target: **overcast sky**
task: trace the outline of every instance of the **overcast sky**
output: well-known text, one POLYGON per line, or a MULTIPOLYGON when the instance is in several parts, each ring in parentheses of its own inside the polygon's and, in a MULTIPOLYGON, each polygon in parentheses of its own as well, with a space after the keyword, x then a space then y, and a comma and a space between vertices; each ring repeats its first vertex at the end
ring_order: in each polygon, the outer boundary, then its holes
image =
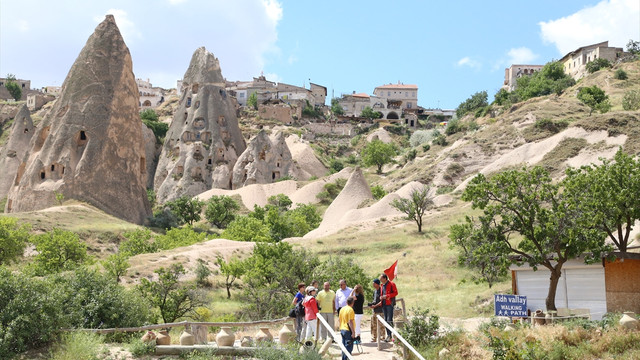
POLYGON ((113 14, 132 55, 136 77, 148 79, 155 85, 170 89, 183 76, 194 50, 203 45, 220 59, 223 75, 230 80, 249 80, 263 72, 269 79, 301 86, 312 82, 326 86, 330 97, 354 91, 372 93, 375 86, 399 82, 419 85, 419 106, 453 108, 475 91, 488 90, 491 99, 502 84, 505 68, 512 64, 543 64, 581 46, 608 40, 611 46, 625 47, 629 39, 640 40, 640 0, 615 0, 593 1, 582 0, 494 1, 433 0, 397 1, 370 0, 366 1, 242 0, 54 0, 0 0, 0 74, 14 73, 18 78, 31 80, 34 88, 62 84, 73 62, 98 23, 108 14, 113 14))

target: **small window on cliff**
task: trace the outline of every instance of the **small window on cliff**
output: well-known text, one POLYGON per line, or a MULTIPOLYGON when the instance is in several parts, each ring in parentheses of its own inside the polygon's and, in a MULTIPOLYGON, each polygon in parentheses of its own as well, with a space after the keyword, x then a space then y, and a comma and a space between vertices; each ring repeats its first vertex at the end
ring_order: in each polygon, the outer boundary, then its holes
POLYGON ((80 131, 80 140, 86 140, 87 138, 86 139, 86 135, 85 131, 80 131))
POLYGON ((146 161, 144 157, 141 157, 140 160, 140 171, 141 173, 145 173, 146 171, 146 161))
POLYGON ((52 172, 55 171, 55 165, 52 164, 51 166, 51 170, 52 172))
POLYGON ((45 172, 43 171, 41 171, 40 176, 40 177, 43 181, 45 178, 45 172))
POLYGON ((187 100, 186 106, 187 108, 191 106, 191 101, 192 101, 191 97, 188 97, 187 100))

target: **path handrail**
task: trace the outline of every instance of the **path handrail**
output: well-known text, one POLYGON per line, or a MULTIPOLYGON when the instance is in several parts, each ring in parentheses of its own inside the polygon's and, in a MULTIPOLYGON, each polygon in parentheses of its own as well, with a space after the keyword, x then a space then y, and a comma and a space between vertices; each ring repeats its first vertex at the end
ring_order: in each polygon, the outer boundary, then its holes
POLYGON ((193 325, 200 326, 215 326, 220 327, 224 326, 237 327, 242 327, 262 325, 276 325, 290 320, 289 316, 284 318, 273 320, 265 320, 250 322, 201 322, 185 321, 173 323, 169 323, 149 325, 138 327, 118 328, 96 329, 61 329, 61 331, 79 331, 90 332, 99 334, 103 334, 121 332, 136 332, 141 331, 176 327, 193 325))
POLYGON ((423 360, 425 360, 423 356, 418 353, 402 336, 379 315, 377 315, 377 317, 378 321, 382 323, 384 327, 391 331, 395 336, 398 339, 410 350, 414 353, 418 359, 423 360))
MULTIPOLYGON (((348 359, 353 360, 353 356, 349 353, 342 343, 342 339, 340 335, 340 337, 335 333, 333 329, 322 316, 318 316, 317 318, 321 324, 325 327, 334 340, 338 345, 342 351, 346 355, 348 359)), ((317 331, 316 333, 316 340, 319 335, 317 331)))

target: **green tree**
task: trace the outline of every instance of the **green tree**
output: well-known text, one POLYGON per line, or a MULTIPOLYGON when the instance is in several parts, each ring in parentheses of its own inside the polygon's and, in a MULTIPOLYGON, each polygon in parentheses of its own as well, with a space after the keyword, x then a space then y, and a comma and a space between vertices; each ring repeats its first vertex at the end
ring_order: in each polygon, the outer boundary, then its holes
POLYGON ((21 98, 22 94, 22 90, 19 84, 15 81, 16 79, 15 75, 11 74, 8 74, 6 78, 5 86, 10 94, 14 99, 15 101, 19 101, 21 98))
POLYGON ((145 298, 149 300, 151 304, 159 309, 162 320, 166 323, 170 323, 195 311, 195 309, 204 305, 204 301, 195 291, 194 287, 179 283, 179 277, 185 274, 185 268, 180 264, 173 264, 169 269, 162 267, 154 272, 158 275, 158 281, 151 281, 146 278, 141 278, 141 283, 138 288, 145 298))
POLYGON ((329 258, 319 263, 313 270, 313 279, 322 279, 325 281, 329 281, 333 286, 338 285, 339 280, 344 279, 351 288, 358 284, 362 285, 366 296, 372 292, 371 277, 365 273, 361 266, 352 258, 345 256, 330 256, 329 258))
POLYGON ((291 208, 292 202, 290 198, 287 195, 283 194, 279 194, 271 196, 267 199, 268 204, 274 206, 278 209, 278 211, 282 213, 287 211, 291 208))
POLYGON ((586 69, 589 73, 593 73, 600 70, 600 69, 607 68, 611 68, 612 64, 607 59, 601 58, 596 58, 586 64, 586 69))
POLYGON ((584 166, 578 169, 568 169, 564 184, 566 188, 565 193, 570 196, 583 216, 582 220, 588 227, 598 229, 610 239, 621 253, 627 253, 628 245, 633 240, 630 236, 635 222, 640 219, 640 170, 640 158, 624 153, 621 148, 616 154, 613 161, 603 160, 601 164, 584 166))
POLYGON ((207 266, 208 262, 198 257, 195 271, 196 277, 196 283, 201 286, 206 286, 210 285, 208 279, 208 278, 212 273, 211 269, 207 266))
POLYGON ((240 208, 239 204, 229 196, 222 195, 220 196, 214 195, 206 202, 205 218, 213 225, 220 229, 223 229, 227 227, 229 223, 235 219, 236 215, 240 208))
POLYGON ((109 256, 106 260, 103 261, 103 265, 107 274, 112 278, 119 282, 121 277, 126 275, 130 266, 128 259, 128 256, 123 253, 119 252, 109 256))
POLYGON ((433 202, 429 195, 429 188, 425 186, 421 189, 415 189, 410 193, 409 198, 401 198, 393 200, 391 204, 394 208, 407 215, 407 220, 414 220, 418 227, 418 232, 422 232, 423 216, 425 212, 433 206, 433 202))
POLYGON ((260 220, 249 216, 239 216, 229 224, 222 234, 222 237, 226 239, 241 241, 245 241, 260 242, 271 241, 270 231, 269 227, 260 220))
POLYGON ((140 114, 141 120, 147 127, 153 131, 155 137, 158 144, 162 144, 165 136, 169 129, 169 125, 163 122, 159 122, 159 117, 154 109, 144 109, 140 114))
POLYGON ((634 41, 631 39, 630 39, 626 46, 626 51, 630 53, 635 55, 639 55, 640 53, 640 42, 638 41, 634 41))
POLYGON ((18 225, 17 219, 10 217, 0 217, 0 265, 5 265, 12 262, 17 258, 23 255, 25 247, 30 239, 29 229, 29 225, 18 225))
POLYGON ((640 109, 640 91, 638 90, 629 90, 624 93, 623 99, 622 101, 623 109, 627 111, 635 111, 640 109))
POLYGON ((366 145, 361 154, 362 159, 364 166, 371 166, 375 165, 377 168, 377 173, 380 174, 382 173, 382 167, 386 164, 393 162, 393 158, 396 154, 396 148, 391 144, 386 144, 380 140, 376 139, 366 145))
POLYGON ((258 109, 257 93, 255 92, 254 92, 248 97, 247 101, 247 105, 253 109, 256 110, 258 109))
POLYGON ((493 103, 497 105, 506 105, 510 104, 510 94, 506 89, 502 88, 494 95, 494 101, 493 103))
POLYGON ((219 267, 219 271, 225 278, 225 285, 227 293, 227 298, 230 299, 231 297, 231 293, 230 291, 233 286, 234 282, 239 279, 244 275, 245 271, 245 265, 243 261, 235 257, 230 258, 227 262, 223 257, 219 256, 216 259, 216 263, 219 267))
POLYGON ((342 115, 344 114, 344 110, 340 104, 338 98, 333 98, 331 101, 331 112, 335 115, 342 115))
POLYGON ((604 94, 606 93, 596 85, 590 87, 584 87, 580 88, 577 97, 578 99, 590 108, 590 116, 594 110, 599 110, 602 114, 608 112, 611 108, 608 95, 604 94))
POLYGON ((88 259, 86 244, 79 239, 78 235, 72 232, 54 228, 52 231, 35 237, 36 249, 38 253, 35 257, 33 265, 36 274, 41 275, 56 273, 66 270, 71 270, 85 263, 88 259))
POLYGON ((373 110, 370 106, 366 106, 362 111, 360 115, 362 117, 369 119, 378 119, 382 117, 382 113, 373 110))
POLYGON ((165 205, 169 207, 175 214, 181 222, 191 225, 195 222, 201 220, 201 214, 200 214, 205 203, 196 198, 192 198, 186 195, 165 204, 165 205))
POLYGON ((152 253, 158 251, 158 247, 152 240, 152 234, 150 230, 146 228, 144 228, 124 233, 123 236, 126 240, 120 243, 118 251, 127 256, 133 256, 145 253, 152 253))
MULTIPOLYGON (((563 65, 560 62, 556 61, 545 64, 542 69, 530 76, 525 76, 518 78, 515 93, 515 97, 510 100, 513 102, 520 101, 524 101, 531 98, 536 97, 553 94, 554 93, 559 95, 567 88, 575 84, 575 80, 565 73, 563 65)), ((513 91, 510 96, 513 96, 513 91)))
POLYGON ((167 231, 165 235, 160 235, 156 236, 154 244, 159 250, 165 250, 174 249, 174 248, 192 245, 206 240, 206 234, 196 232, 190 227, 183 228, 174 228, 167 231))
POLYGON ((563 196, 559 185, 554 183, 546 170, 540 167, 530 169, 512 170, 499 173, 488 180, 481 174, 472 179, 462 195, 463 200, 472 202, 472 208, 484 210, 474 227, 467 233, 468 238, 461 241, 484 241, 486 246, 474 245, 468 256, 488 261, 486 257, 500 254, 509 258, 509 262, 526 262, 535 270, 541 265, 550 271, 550 283, 545 303, 547 310, 556 310, 555 301, 556 292, 563 265, 569 260, 584 255, 586 262, 600 261, 603 255, 610 250, 598 230, 589 228, 581 221, 582 215, 570 199, 563 196), (517 241, 512 239, 516 234, 522 238, 517 241))
POLYGON ((479 109, 488 106, 488 96, 487 91, 481 91, 474 93, 471 97, 460 103, 456 110, 456 114, 458 118, 462 118, 466 113, 474 112, 479 109))
POLYGON ((140 112, 140 116, 143 121, 145 120, 153 122, 157 122, 159 119, 158 115, 154 109, 148 109, 144 110, 140 112))
POLYGON ((376 185, 372 187, 371 186, 371 191, 374 198, 374 199, 378 200, 383 198, 387 193, 381 185, 376 185))

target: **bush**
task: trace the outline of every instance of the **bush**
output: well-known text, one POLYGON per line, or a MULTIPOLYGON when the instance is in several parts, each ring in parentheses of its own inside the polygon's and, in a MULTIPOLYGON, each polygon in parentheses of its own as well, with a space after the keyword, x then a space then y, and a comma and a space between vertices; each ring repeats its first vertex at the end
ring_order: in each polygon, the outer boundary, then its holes
POLYGON ((0 217, 0 265, 4 265, 12 262, 23 254, 26 246, 30 238, 29 229, 29 225, 18 225, 17 219, 10 217, 0 217))
POLYGON ((611 68, 612 64, 606 59, 602 58, 598 58, 591 61, 586 64, 586 69, 589 73, 593 73, 601 69, 606 68, 611 68))
POLYGON ((481 91, 477 92, 467 99, 460 104, 459 105, 456 110, 456 114, 458 118, 462 118, 466 113, 474 112, 479 109, 488 106, 488 96, 487 91, 481 91))
POLYGON ((614 74, 614 78, 618 80, 627 80, 628 78, 627 72, 622 69, 618 69, 614 74))
POLYGON ((144 355, 150 355, 155 353, 155 342, 144 343, 140 338, 133 338, 129 344, 128 349, 131 354, 136 357, 141 357, 144 355))
POLYGON ((387 194, 383 187, 379 185, 374 185, 376 186, 371 187, 371 191, 373 196, 376 200, 378 200, 382 198, 387 194))
POLYGON ((630 90, 626 92, 625 93, 622 101, 623 109, 629 111, 633 111, 640 110, 640 91, 638 90, 630 90))
POLYGON ((190 225, 200 220, 201 216, 200 214, 205 203, 196 198, 192 198, 189 196, 185 195, 177 199, 166 203, 165 206, 169 207, 172 211, 182 223, 186 223, 190 225))
POLYGON ((423 309, 419 308, 412 309, 413 316, 409 318, 402 331, 401 330, 401 335, 411 344, 419 347, 426 346, 434 339, 438 336, 439 322, 439 316, 433 314, 429 315, 430 311, 428 308, 423 309))
POLYGON ((231 197, 223 195, 219 196, 214 195, 206 202, 205 218, 213 225, 220 229, 223 229, 227 227, 229 223, 235 219, 236 214, 240 208, 239 204, 234 200, 231 197))
POLYGON ((164 207, 164 208, 154 211, 152 217, 147 218, 151 227, 155 227, 165 229, 169 229, 178 227, 178 218, 174 212, 168 207, 164 207))
POLYGON ((320 203, 325 204, 330 204, 338 195, 345 186, 347 180, 340 178, 341 179, 336 179, 336 181, 332 183, 328 183, 323 186, 324 190, 315 196, 320 200, 320 203))
POLYGON ((344 164, 339 160, 334 158, 335 159, 331 159, 329 167, 330 171, 331 174, 336 173, 340 171, 344 168, 344 164))
POLYGON ((416 130, 416 131, 412 133, 409 142, 412 147, 416 147, 429 142, 432 140, 433 136, 433 131, 427 130, 416 130))
POLYGON ((524 76, 517 79, 517 83, 516 90, 510 94, 510 98, 511 102, 524 101, 531 98, 540 96, 549 95, 554 93, 559 95, 568 87, 575 85, 575 80, 565 73, 562 63, 556 61, 545 64, 543 68, 539 71, 530 76, 524 76))
POLYGON ((364 271, 353 259, 345 256, 330 256, 328 259, 320 263, 313 269, 311 278, 316 279, 324 279, 324 281, 328 281, 332 284, 338 284, 340 279, 344 279, 351 288, 358 284, 362 285, 365 292, 365 296, 369 296, 373 290, 370 277, 364 271))
POLYGON ((417 150, 415 149, 411 149, 407 151, 405 155, 405 162, 411 161, 415 159, 417 156, 417 150))
POLYGON ((423 152, 426 152, 430 150, 430 146, 429 144, 425 144, 422 146, 423 152))
POLYGON ((50 359, 55 360, 74 360, 78 359, 95 360, 99 359, 101 348, 103 344, 103 338, 99 335, 91 333, 81 332, 72 332, 63 335, 60 342, 54 346, 50 359))
POLYGON ((196 278, 196 282, 197 284, 202 286, 206 286, 210 285, 208 279, 208 278, 212 273, 211 269, 207 266, 207 262, 201 258, 197 259, 197 265, 195 270, 196 278))
POLYGON ((32 265, 36 275, 43 275, 55 273, 67 270, 72 270, 88 261, 87 246, 75 233, 55 228, 48 233, 40 235, 35 238, 36 249, 38 252, 32 265))
POLYGON ((433 133, 434 138, 433 136, 432 144, 436 145, 445 146, 448 144, 448 143, 445 136, 438 131, 436 129, 433 133))
POLYGON ((223 238, 232 240, 243 241, 262 242, 271 240, 269 227, 260 220, 249 216, 240 216, 230 223, 222 234, 223 238))
POLYGON ((534 124, 534 128, 551 132, 552 133, 557 133, 562 130, 568 127, 568 120, 560 120, 555 122, 548 118, 543 118, 541 119, 537 119, 534 124))
POLYGON ((134 256, 139 254, 156 252, 158 249, 157 244, 152 242, 152 234, 149 229, 143 228, 145 229, 137 229, 133 231, 129 232, 123 234, 126 240, 121 243, 118 250, 119 252, 128 256, 134 256))
POLYGON ((202 242, 206 240, 206 234, 196 232, 190 227, 183 228, 174 228, 167 231, 165 235, 160 235, 156 237, 155 244, 159 250, 166 250, 173 249, 178 247, 187 246, 197 243, 202 242))
POLYGON ((597 110, 603 113, 608 112, 611 108, 608 95, 605 94, 604 90, 600 89, 597 85, 590 87, 584 87, 580 89, 577 95, 578 99, 590 108, 590 116, 593 110, 597 110))
POLYGON ((15 75, 11 74, 7 74, 5 86, 7 90, 15 101, 20 101, 22 94, 22 89, 19 84, 15 81, 16 79, 15 75))
POLYGON ((169 126, 168 124, 161 122, 145 120, 143 120, 143 123, 153 132, 156 139, 156 143, 161 144, 162 144, 167 132, 168 132, 169 126))
POLYGON ((258 347, 255 354, 257 359, 268 360, 322 360, 323 356, 318 353, 315 349, 305 349, 300 352, 298 349, 298 345, 293 345, 283 348, 271 343, 261 343, 258 347))

